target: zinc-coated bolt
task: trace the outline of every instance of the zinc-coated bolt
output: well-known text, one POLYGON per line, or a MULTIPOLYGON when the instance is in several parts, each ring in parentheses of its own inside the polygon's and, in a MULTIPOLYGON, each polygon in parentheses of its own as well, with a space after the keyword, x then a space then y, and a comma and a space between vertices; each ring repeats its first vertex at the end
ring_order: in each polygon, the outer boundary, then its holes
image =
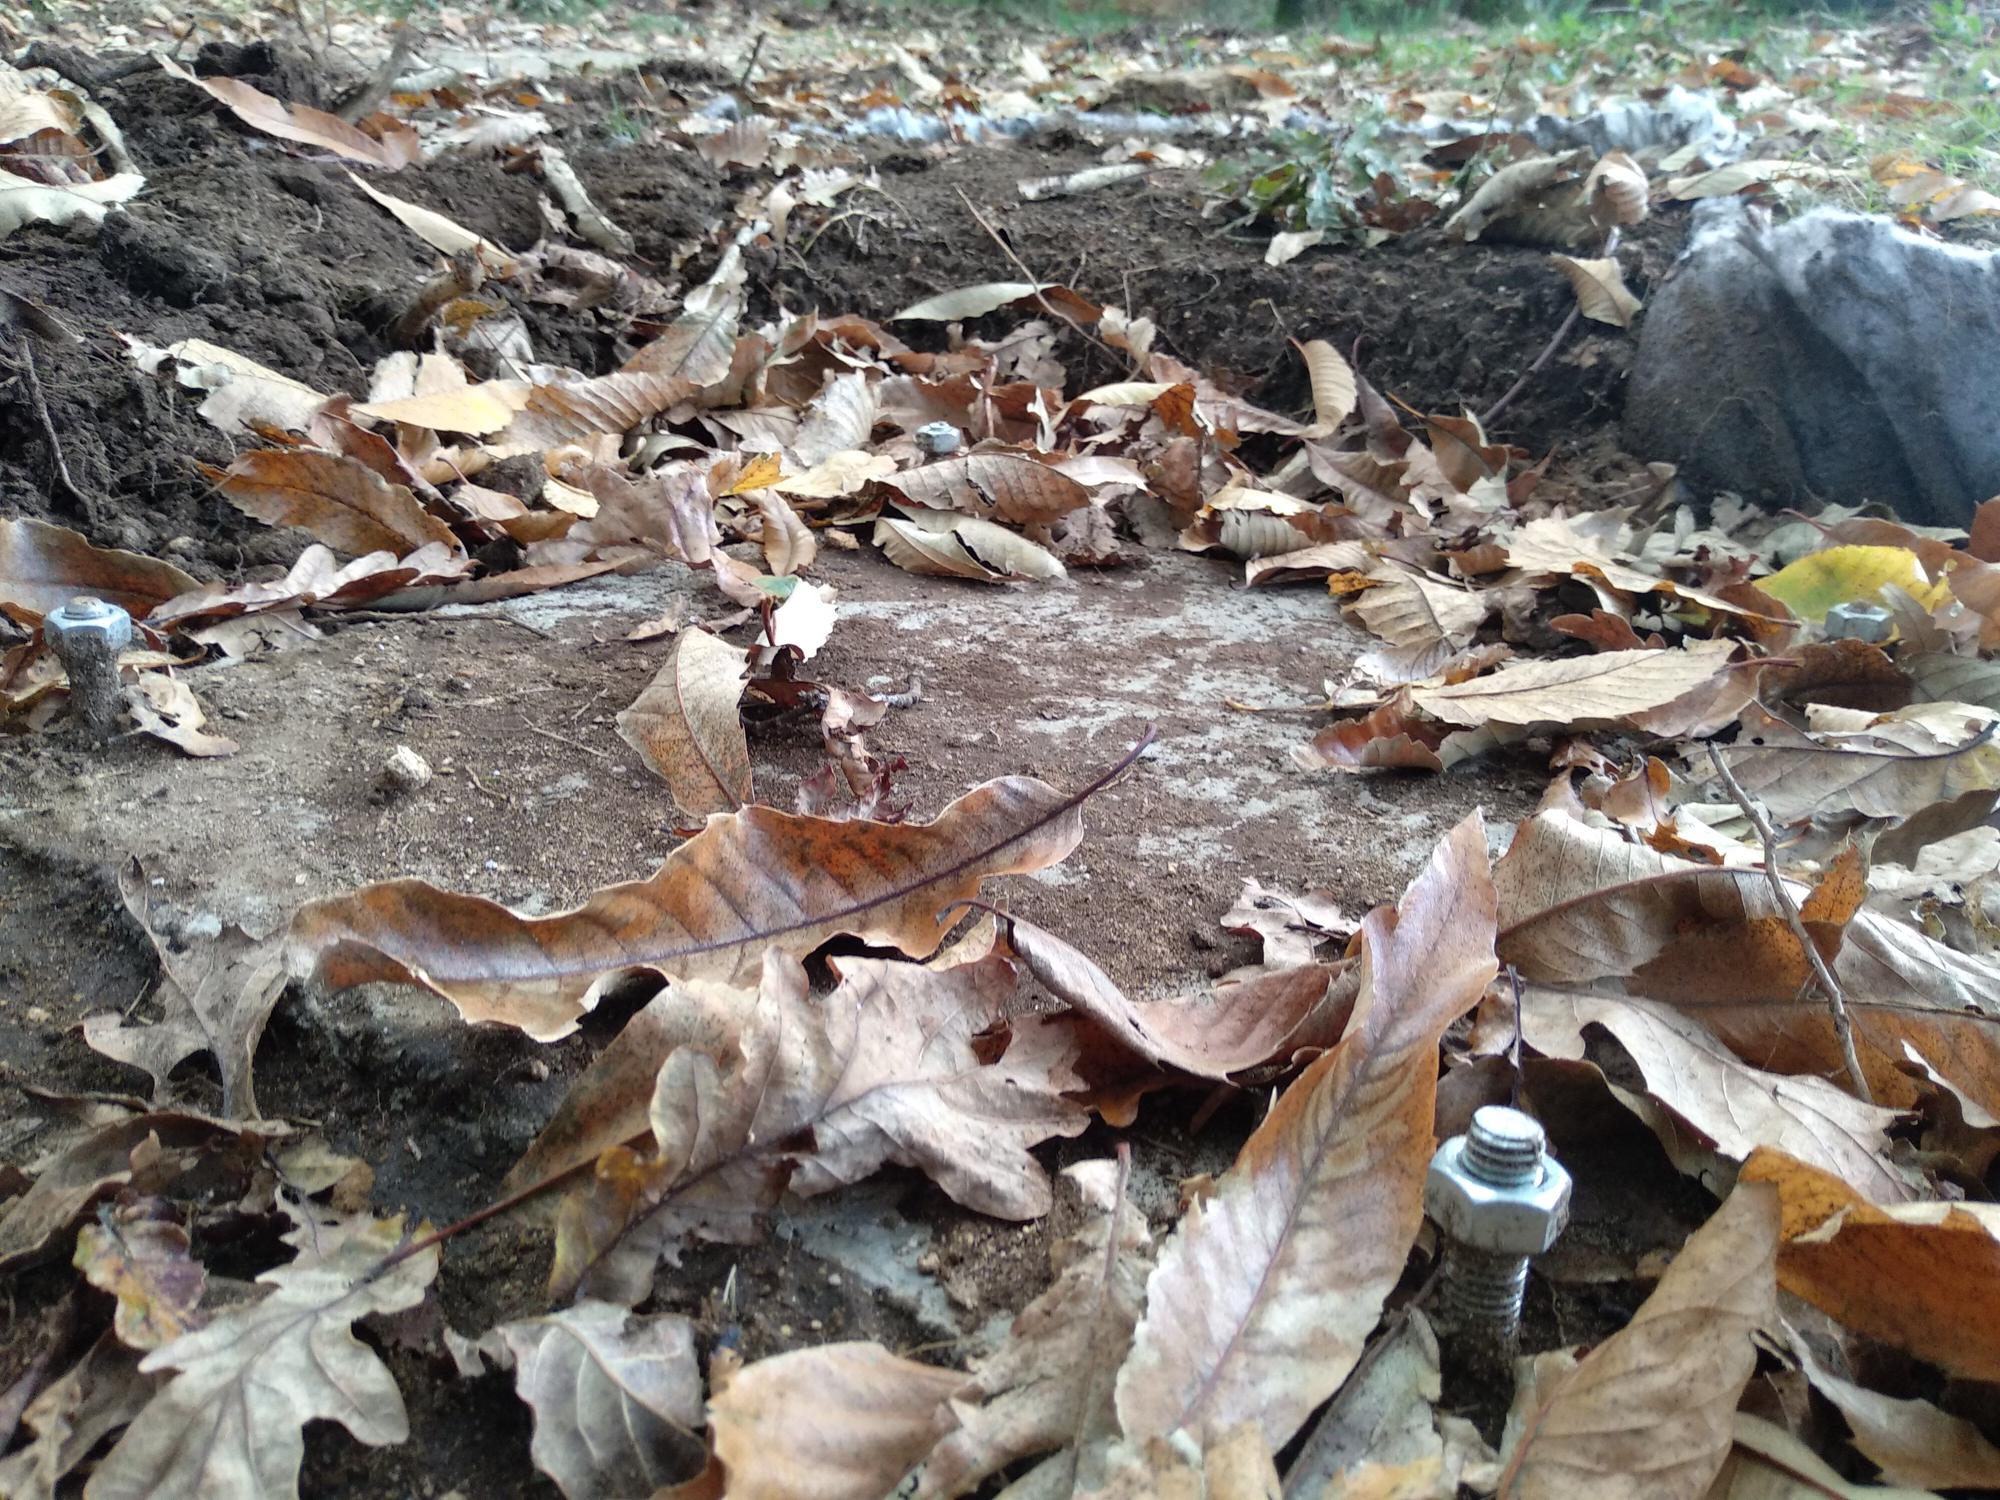
POLYGON ((1888 609, 1874 604, 1859 602, 1848 602, 1831 605, 1825 616, 1824 629, 1827 639, 1854 639, 1871 643, 1878 643, 1888 639, 1892 628, 1892 616, 1888 609))
POLYGON ((71 706, 93 736, 103 742, 117 732, 122 697, 118 663, 119 655, 133 637, 133 622, 126 609, 90 596, 78 596, 44 615, 43 637, 62 664, 68 679, 71 706))
POLYGON ((962 436, 958 428, 947 422, 939 421, 921 425, 913 435, 916 444, 920 451, 931 457, 942 457, 957 452, 962 443, 962 436))
POLYGON ((1518 1331, 1530 1257, 1548 1250, 1566 1224, 1571 1188, 1570 1175, 1549 1155, 1543 1126, 1529 1115, 1501 1105, 1477 1109, 1467 1134, 1449 1139, 1435 1153, 1425 1183, 1425 1210, 1447 1239, 1437 1319, 1441 1326, 1498 1346, 1511 1345, 1518 1331))

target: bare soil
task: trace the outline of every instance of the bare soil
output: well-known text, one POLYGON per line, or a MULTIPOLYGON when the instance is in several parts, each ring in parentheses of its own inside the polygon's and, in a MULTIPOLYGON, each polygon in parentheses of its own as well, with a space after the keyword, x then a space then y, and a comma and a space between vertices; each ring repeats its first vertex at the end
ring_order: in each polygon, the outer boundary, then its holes
MULTIPOLYGON (((230 921, 268 932, 306 899, 406 874, 544 912, 650 870, 677 842, 669 799, 612 728, 667 649, 623 637, 683 593, 697 618, 720 607, 678 567, 475 609, 349 621, 249 665, 200 671, 196 686, 239 755, 201 762, 141 739, 93 752, 64 730, 0 741, 0 1084, 134 1093, 145 1081, 83 1045, 83 1014, 145 1005, 155 960, 119 903, 113 872, 130 855, 154 878, 168 934, 230 921), (391 798, 379 773, 397 744, 418 751, 439 773, 425 790, 391 798)), ((1183 993, 1257 955, 1217 925, 1244 880, 1331 892, 1352 913, 1395 898, 1442 832, 1477 805, 1498 830, 1533 807, 1547 776, 1531 758, 1497 759, 1439 778, 1308 775, 1288 758, 1315 722, 1300 711, 1363 645, 1316 587, 1246 592, 1232 563, 1143 551, 1131 566, 1021 590, 913 578, 873 554, 825 550, 817 572, 840 589, 842 621, 815 667, 825 681, 922 692, 870 738, 910 764, 899 786, 922 818, 982 779, 1016 771, 1081 785, 1156 724, 1161 738, 1134 775, 1091 803, 1087 842, 1067 863, 1004 892, 1012 907, 1080 943, 1135 994, 1183 993)), ((433 263, 332 165, 246 132, 163 76, 144 72, 100 91, 149 179, 148 192, 93 239, 31 228, 0 242, 0 284, 54 308, 85 342, 37 355, 47 421, 19 377, 0 384, 0 513, 41 515, 211 577, 293 560, 306 538, 258 526, 211 494, 190 461, 228 462, 232 446, 194 413, 199 397, 138 373, 116 336, 211 339, 325 389, 360 393, 387 343, 385 309, 433 263), (80 491, 56 483, 51 426, 80 491)), ((886 315, 926 294, 1019 273, 965 206, 977 204, 1033 273, 1156 318, 1172 351, 1284 410, 1309 403, 1292 340, 1334 339, 1381 385, 1422 411, 1485 406, 1532 360, 1567 311, 1570 293, 1532 249, 1448 246, 1424 230, 1364 254, 1313 253, 1281 269, 1201 216, 1191 175, 1165 172, 1083 199, 1022 203, 1014 184, 1095 161, 1078 139, 958 149, 871 148, 888 195, 793 259, 754 262, 755 309, 886 315)), ((277 1009, 257 1061, 265 1111, 319 1123, 333 1144, 375 1166, 374 1203, 444 1223, 479 1207, 627 1013, 616 999, 554 1047, 463 1025, 442 1001, 389 986, 332 994, 294 986, 277 1009)), ((891 1174, 836 1212, 788 1219, 767 1246, 699 1251, 661 1285, 661 1301, 754 1356, 836 1337, 870 1337, 956 1361, 1045 1284, 1054 1223, 1011 1226, 972 1218, 918 1179, 891 1174)), ((433 1325, 376 1331, 412 1409, 412 1443, 367 1451, 333 1428, 311 1434, 305 1494, 554 1495, 527 1460, 528 1417, 504 1378, 457 1379, 433 1325)), ((576 170, 661 276, 702 274, 712 228, 748 186, 676 147, 630 145, 606 128, 617 90, 593 84, 561 128, 576 170)), ((1630 344, 1610 332, 1579 337, 1507 415, 1501 434, 1581 479, 1608 461, 1630 344)), ((541 1306, 548 1232, 525 1216, 481 1228, 451 1245, 437 1291, 442 1322, 469 1334, 541 1306)), ((384 181, 514 250, 541 236, 534 187, 487 156, 459 155, 384 181)), ((1190 1135, 1187 1098, 1152 1098, 1135 1130, 1141 1200, 1165 1223, 1180 1177, 1225 1165, 1260 1105, 1242 1098, 1190 1135)), ((19 1374, 73 1276, 58 1266, 16 1281, 0 1314, 0 1390, 19 1374)), ((813 723, 784 718, 752 726, 759 797, 782 806, 820 759, 813 723)), ((602 372, 620 353, 587 322, 528 308, 541 355, 602 372)), ((1548 1342, 1573 1342, 1622 1317, 1585 1289, 1533 1308, 1548 1342)), ((311 98, 310 71, 265 48, 204 60, 291 98, 311 98)), ((1630 250, 1635 291, 1665 268, 1678 227, 1670 223, 1630 250)), ((1630 1143, 1634 1201, 1667 1201, 1651 1140, 1630 1143)), ((1633 1218, 1625 1197, 1578 1204, 1579 1235, 1633 1218)), ((192 1103, 216 1106, 218 1089, 194 1062, 179 1080, 192 1103)), ((1102 1131, 1046 1150, 1051 1165, 1105 1150, 1102 1131)), ((31 1130, 0 1130, 0 1166, 32 1155, 31 1130)), ((1079 341, 1065 351, 1085 379, 1095 354, 1079 341)))

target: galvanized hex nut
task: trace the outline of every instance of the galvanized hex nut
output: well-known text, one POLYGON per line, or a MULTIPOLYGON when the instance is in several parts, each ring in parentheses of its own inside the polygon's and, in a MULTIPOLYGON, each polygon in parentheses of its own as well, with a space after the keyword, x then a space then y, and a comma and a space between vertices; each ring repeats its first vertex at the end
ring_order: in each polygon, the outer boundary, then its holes
POLYGON ((938 421, 925 424, 916 429, 913 435, 918 450, 931 457, 943 457, 957 452, 963 443, 962 435, 958 428, 948 422, 938 421))
POLYGON ((1426 1178, 1424 1210, 1449 1239, 1494 1255, 1538 1255, 1552 1246, 1566 1224, 1572 1185, 1570 1175, 1552 1158, 1543 1158, 1535 1181, 1516 1187, 1495 1187, 1479 1180, 1464 1166, 1465 1137, 1455 1137, 1445 1142, 1434 1156, 1426 1178))

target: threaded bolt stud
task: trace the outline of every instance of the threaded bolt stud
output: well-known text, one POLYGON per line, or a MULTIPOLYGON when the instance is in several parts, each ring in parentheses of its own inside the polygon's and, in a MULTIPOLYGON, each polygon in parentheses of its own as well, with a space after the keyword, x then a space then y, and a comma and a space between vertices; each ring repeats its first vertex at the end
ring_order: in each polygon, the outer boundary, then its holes
POLYGON ((118 730, 122 700, 118 658, 133 636, 133 622, 128 612, 120 606, 88 596, 77 596, 47 614, 42 622, 44 639, 65 668, 71 707, 96 741, 108 741, 118 730))
POLYGON ((1569 1175, 1549 1156, 1545 1132, 1534 1118, 1510 1107, 1488 1106, 1476 1111, 1467 1134, 1447 1140, 1434 1156, 1426 1182, 1425 1209, 1442 1230, 1446 1243, 1438 1311, 1440 1327, 1497 1351, 1510 1348, 1518 1333, 1530 1257, 1548 1249, 1566 1223, 1571 1187, 1569 1175))

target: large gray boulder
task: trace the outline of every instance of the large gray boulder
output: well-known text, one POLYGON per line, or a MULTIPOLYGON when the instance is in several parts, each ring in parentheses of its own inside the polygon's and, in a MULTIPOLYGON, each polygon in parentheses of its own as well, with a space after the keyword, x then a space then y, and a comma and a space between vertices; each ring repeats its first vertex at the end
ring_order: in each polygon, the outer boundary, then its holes
POLYGON ((1883 219, 1819 209, 1774 228, 1735 199, 1698 205, 1689 247, 1649 300, 1627 399, 1624 443, 1638 457, 1673 461, 1699 493, 1725 489, 1775 507, 1818 499, 1885 502, 1910 521, 1962 526, 1979 502, 2000 493, 2000 261, 1995 254, 1927 241, 1883 219))

